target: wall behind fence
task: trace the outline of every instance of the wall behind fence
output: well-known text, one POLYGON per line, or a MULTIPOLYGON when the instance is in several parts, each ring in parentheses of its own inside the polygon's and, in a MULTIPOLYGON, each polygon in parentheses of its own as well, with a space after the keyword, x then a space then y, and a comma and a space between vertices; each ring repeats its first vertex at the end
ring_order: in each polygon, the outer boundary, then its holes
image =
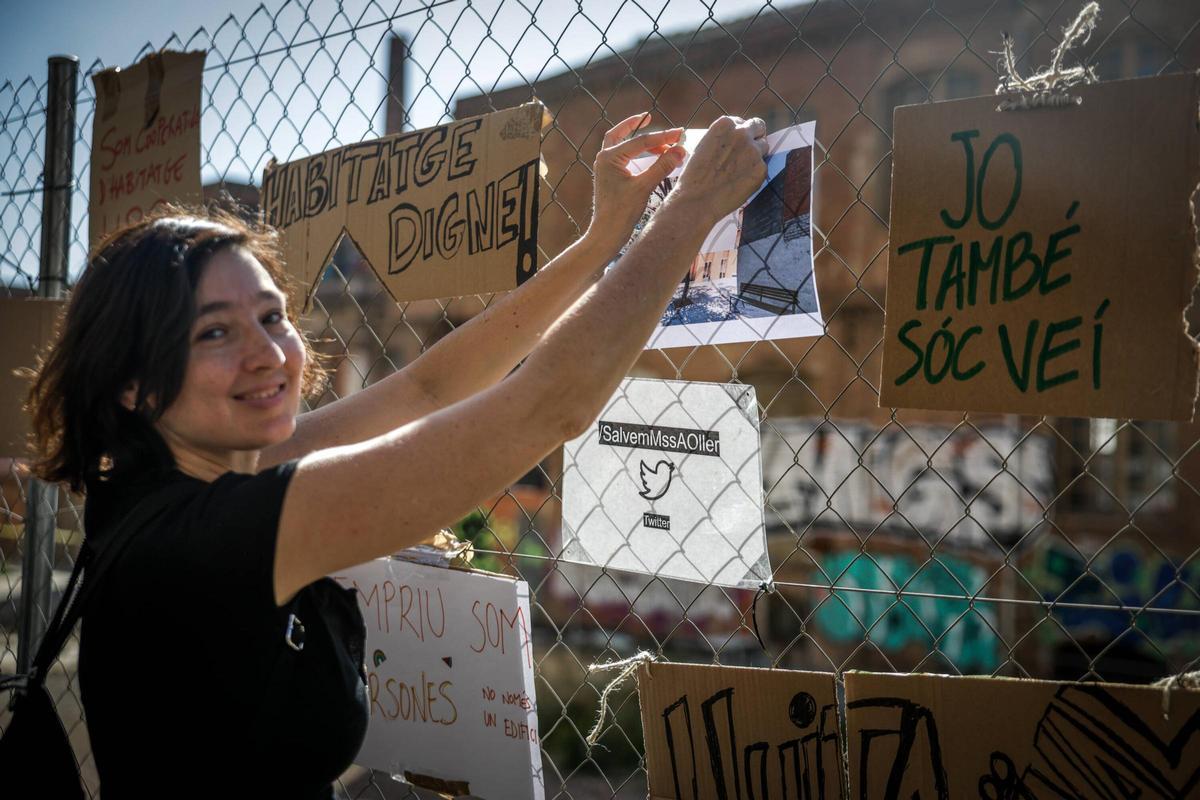
MULTIPOLYGON (((586 228, 590 212, 590 166, 605 129, 634 112, 652 110, 658 125, 704 127, 721 113, 763 117, 771 128, 817 121, 812 228, 816 277, 827 327, 824 337, 645 353, 636 375, 754 384, 760 404, 769 545, 777 592, 768 596, 558 563, 560 458, 554 457, 457 527, 475 541, 483 567, 520 574, 532 586, 540 721, 548 797, 636 797, 645 794, 635 696, 622 693, 598 749, 584 746, 599 692, 585 665, 647 647, 675 660, 843 671, 860 668, 1145 682, 1195 665, 1200 657, 1200 432, 1198 425, 877 409, 891 173, 891 113, 896 105, 990 94, 1002 31, 1015 36, 1022 70, 1045 63, 1077 7, 1047 0, 704 2, 693 0, 539 5, 513 0, 380 3, 281 3, 149 43, 126 64, 159 47, 208 50, 202 123, 205 196, 254 210, 263 166, 374 136, 541 99, 554 117, 544 141, 547 175, 540 243, 544 264, 586 228)), ((389 375, 487 305, 487 296, 395 304, 348 243, 330 263, 305 323, 334 370, 323 404, 389 375)), ((43 75, 0 83, 0 297, 37 293, 46 91, 43 75)), ((1105 0, 1100 28, 1080 53, 1106 79, 1200 69, 1200 10, 1182 2, 1105 0)), ((0 672, 13 673, 21 646, 20 603, 35 588, 21 585, 21 561, 31 549, 25 529, 25 479, 20 462, 0 458, 0 672)), ((86 264, 87 192, 94 96, 89 76, 107 66, 81 55, 69 265, 75 279, 86 264)), ((72 645, 50 681, 93 790, 96 784, 81 714, 72 645)), ((54 586, 64 580, 81 540, 81 499, 63 495, 56 517, 54 586)), ((352 770, 338 788, 344 797, 406 796, 385 776, 352 770)))

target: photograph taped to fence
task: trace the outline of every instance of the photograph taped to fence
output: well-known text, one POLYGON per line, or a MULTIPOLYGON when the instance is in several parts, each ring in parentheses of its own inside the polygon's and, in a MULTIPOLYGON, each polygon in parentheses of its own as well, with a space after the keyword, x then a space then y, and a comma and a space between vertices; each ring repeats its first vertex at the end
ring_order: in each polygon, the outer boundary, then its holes
POLYGON ((563 510, 563 560, 724 586, 756 589, 771 580, 763 519, 759 428, 756 396, 753 386, 634 378, 625 380, 588 432, 564 445, 563 510))
POLYGON ((366 626, 366 664, 370 718, 366 739, 354 762, 404 777, 409 783, 449 794, 498 799, 513 797, 542 798, 543 791, 528 583, 507 576, 430 566, 391 559, 380 559, 345 570, 334 578, 344 586, 355 589, 366 626))
MULTIPOLYGON (((813 269, 811 227, 813 154, 815 121, 774 132, 768 136, 767 179, 740 209, 726 216, 714 226, 678 287, 646 349, 817 336, 824 332, 813 269)), ((686 166, 687 159, 653 191, 641 222, 635 230, 635 239, 657 210, 686 166)), ((690 155, 706 130, 692 128, 685 132, 684 145, 690 155)), ((630 168, 635 174, 650 167, 656 158, 648 157, 632 160, 630 168)))
POLYGON ((538 267, 537 236, 541 174, 541 131, 545 112, 541 103, 533 102, 509 109, 350 145, 284 164, 269 164, 263 176, 263 207, 267 222, 279 229, 287 268, 311 291, 322 275, 343 235, 348 235, 396 301, 431 299, 511 290, 534 275, 538 267))

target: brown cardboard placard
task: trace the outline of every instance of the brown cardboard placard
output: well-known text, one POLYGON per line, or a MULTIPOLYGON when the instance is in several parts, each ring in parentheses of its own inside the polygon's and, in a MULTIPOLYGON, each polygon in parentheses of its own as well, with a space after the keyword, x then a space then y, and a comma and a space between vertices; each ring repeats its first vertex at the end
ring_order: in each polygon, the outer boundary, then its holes
POLYGON ((66 302, 61 300, 13 298, 0 298, 0 456, 24 457, 29 455, 27 445, 31 422, 23 409, 30 387, 29 381, 14 374, 15 370, 35 367, 39 355, 54 335, 58 318, 66 302))
POLYGON ((851 796, 866 798, 1047 798, 1138 797, 1184 798, 1200 790, 1200 691, 1176 689, 1171 692, 1168 718, 1163 715, 1163 690, 1151 687, 1093 683, 1062 683, 1019 679, 876 674, 850 672, 845 675, 846 722, 851 796))
POLYGON ((541 132, 544 110, 542 104, 535 102, 434 127, 357 143, 284 164, 269 164, 264 174, 262 195, 266 221, 279 230, 287 269, 310 290, 318 282, 343 234, 349 236, 396 301, 426 299, 509 290, 536 273, 539 202, 541 132))
POLYGON ((1191 419, 1197 390, 1197 343, 1187 335, 1183 315, 1197 281, 1195 224, 1190 202, 1200 180, 1200 79, 1190 73, 1071 88, 1081 103, 1063 108, 999 112, 993 96, 895 109, 890 248, 880 406, 1121 418, 1191 419))
POLYGON ((637 673, 650 799, 697 800, 719 797, 803 797, 815 800, 835 800, 841 797, 841 766, 835 682, 832 674, 786 670, 665 663, 642 663, 637 673))
POLYGON ((97 97, 93 129, 89 205, 89 247, 93 247, 108 233, 136 221, 164 203, 197 204, 201 202, 200 157, 200 128, 202 75, 205 51, 153 53, 128 69, 108 69, 92 76, 97 97))

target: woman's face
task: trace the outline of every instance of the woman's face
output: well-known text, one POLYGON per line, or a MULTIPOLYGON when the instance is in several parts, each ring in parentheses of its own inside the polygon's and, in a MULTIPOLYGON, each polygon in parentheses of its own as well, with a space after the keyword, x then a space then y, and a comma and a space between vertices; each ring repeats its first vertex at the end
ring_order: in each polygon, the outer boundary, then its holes
POLYGON ((196 318, 191 330, 189 358, 181 392, 158 420, 158 428, 182 465, 193 456, 235 467, 251 452, 287 440, 294 431, 306 353, 300 336, 286 316, 286 298, 260 263, 245 249, 230 246, 215 253, 204 268, 195 293, 196 318))

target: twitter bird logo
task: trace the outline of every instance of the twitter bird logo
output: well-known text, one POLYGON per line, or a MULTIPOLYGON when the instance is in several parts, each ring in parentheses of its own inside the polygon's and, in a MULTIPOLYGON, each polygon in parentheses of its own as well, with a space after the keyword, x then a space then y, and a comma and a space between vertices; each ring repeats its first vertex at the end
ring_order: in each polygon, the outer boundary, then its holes
POLYGON ((658 461, 654 468, 649 467, 644 460, 640 462, 640 478, 643 488, 639 495, 648 500, 656 500, 662 497, 670 487, 675 467, 669 460, 664 459, 658 461))

